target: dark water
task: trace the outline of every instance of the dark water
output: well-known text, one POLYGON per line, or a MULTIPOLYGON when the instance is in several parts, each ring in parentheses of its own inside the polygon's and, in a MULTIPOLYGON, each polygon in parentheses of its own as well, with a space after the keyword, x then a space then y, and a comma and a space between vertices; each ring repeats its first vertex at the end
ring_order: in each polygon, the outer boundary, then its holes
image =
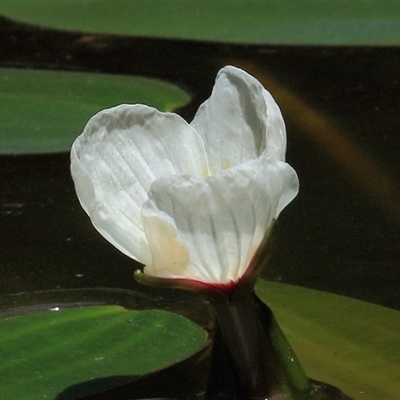
MULTIPOLYGON (((2 20, 0 26, 0 66, 75 70, 142 75, 167 79, 184 87, 194 96, 193 102, 180 112, 187 119, 191 119, 200 102, 208 96, 219 68, 227 64, 241 66, 258 77, 273 93, 282 109, 288 128, 288 160, 298 172, 301 184, 300 196, 281 214, 278 248, 263 276, 269 279, 324 290, 400 309, 400 170, 399 166, 400 144, 400 54, 397 48, 370 48, 249 46, 98 35, 91 36, 91 40, 83 40, 85 35, 28 27, 2 20)), ((153 297, 185 299, 187 295, 141 287, 133 281, 132 274, 138 265, 117 251, 97 234, 77 202, 69 172, 69 154, 0 156, 0 243, 1 293, 66 288, 101 287, 132 289, 153 297)))
MULTIPOLYGON (((264 274, 265 278, 349 296, 400 310, 400 130, 400 53, 398 48, 371 48, 250 46, 95 35, 85 41, 85 35, 28 27, 0 19, 0 67, 56 69, 142 75, 170 80, 193 94, 193 102, 179 112, 190 121, 201 101, 208 97, 218 70, 226 64, 241 66, 259 78, 273 93, 282 109, 288 128, 288 160, 298 172, 302 188, 297 198, 281 215, 277 249, 264 274)), ((77 201, 69 171, 69 154, 0 155, 0 300, 7 303, 12 293, 92 288, 132 290, 144 308, 149 305, 179 311, 207 325, 203 300, 188 293, 142 287, 133 280, 133 271, 139 266, 112 247, 95 231, 77 201)), ((157 377, 156 381, 165 387, 184 371, 192 371, 185 365, 157 377)), ((154 377, 147 377, 134 387, 143 395, 150 395, 146 388, 154 384, 154 377)))

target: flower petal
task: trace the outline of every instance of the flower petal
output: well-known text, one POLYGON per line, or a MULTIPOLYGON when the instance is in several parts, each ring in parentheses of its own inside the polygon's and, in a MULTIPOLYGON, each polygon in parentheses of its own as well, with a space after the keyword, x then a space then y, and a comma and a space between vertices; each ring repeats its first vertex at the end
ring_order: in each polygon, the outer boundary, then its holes
POLYGON ((263 96, 266 104, 267 114, 266 124, 267 122, 266 133, 267 137, 266 140, 267 144, 265 149, 263 155, 283 161, 285 160, 286 152, 286 129, 283 117, 280 108, 268 90, 263 89, 263 96))
POLYGON ((146 238, 140 218, 140 208, 147 199, 147 193, 153 181, 166 174, 186 174, 198 177, 207 175, 207 164, 203 142, 197 133, 178 114, 162 113, 153 108, 142 105, 122 105, 98 113, 89 121, 82 134, 74 143, 71 152, 71 170, 79 200, 98 231, 117 248, 127 255, 145 264, 151 259, 146 238))
POLYGON ((150 209, 146 209, 142 214, 144 229, 152 254, 153 273, 159 276, 169 276, 172 274, 179 276, 184 275, 189 263, 189 256, 186 247, 180 238, 174 222, 172 218, 163 212, 155 212, 150 209), (164 268, 164 266, 173 266, 172 270, 164 268), (157 270, 154 269, 162 267, 157 270))
POLYGON ((286 146, 286 133, 284 123, 279 108, 271 96, 256 79, 242 70, 231 66, 227 66, 219 71, 212 93, 210 98, 201 105, 191 125, 195 128, 205 141, 210 169, 213 174, 247 161, 258 158, 263 152, 270 156, 284 161, 286 146))
POLYGON ((142 219, 152 255, 152 262, 145 267, 145 273, 156 276, 194 279, 210 283, 227 283, 238 280, 244 273, 254 253, 271 223, 279 214, 283 207, 296 196, 298 188, 297 175, 289 165, 280 161, 262 157, 261 159, 253 160, 203 180, 186 176, 161 178, 154 182, 149 193, 149 199, 142 208, 142 219), (188 251, 182 264, 168 254, 183 254, 180 249, 184 248, 188 251), (171 239, 163 239, 172 246, 161 247, 157 238, 163 235, 172 235, 171 239), (168 229, 164 228, 167 222, 168 229))

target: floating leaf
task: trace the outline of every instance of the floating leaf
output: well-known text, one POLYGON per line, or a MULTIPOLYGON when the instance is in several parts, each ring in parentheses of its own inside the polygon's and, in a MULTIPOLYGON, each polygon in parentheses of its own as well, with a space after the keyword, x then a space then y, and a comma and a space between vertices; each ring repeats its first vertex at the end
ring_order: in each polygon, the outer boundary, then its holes
POLYGON ((142 36, 194 39, 246 43, 291 44, 331 44, 398 45, 400 36, 398 16, 400 12, 400 3, 395 1, 314 1, 310 2, 298 1, 227 1, 223 0, 205 1, 137 1, 51 1, 35 0, 37 1, 0 1, 0 14, 22 21, 56 28, 92 32, 128 34, 142 36))
POLYGON ((35 153, 68 151, 73 141, 82 131, 85 124, 91 116, 102 109, 123 103, 142 103, 167 111, 186 104, 190 99, 188 94, 174 85, 165 82, 147 78, 71 72, 18 69, 0 69, 0 153, 7 154, 35 153))
MULTIPOLYGON (((103 378, 116 377, 121 382, 168 366, 190 356, 204 345, 207 339, 205 331, 195 324, 179 315, 159 310, 141 311, 131 311, 118 306, 87 306, 78 308, 63 308, 19 315, 0 319, 0 399, 5 400, 24 400, 55 399, 57 394, 74 385, 98 379, 96 389, 100 391, 103 378)), ((104 379, 103 385, 111 384, 104 379)))
POLYGON ((307 373, 311 378, 337 386, 353 399, 372 400, 380 399, 397 400, 400 392, 400 312, 369 303, 334 294, 283 284, 261 281, 257 285, 257 293, 271 308, 307 373))

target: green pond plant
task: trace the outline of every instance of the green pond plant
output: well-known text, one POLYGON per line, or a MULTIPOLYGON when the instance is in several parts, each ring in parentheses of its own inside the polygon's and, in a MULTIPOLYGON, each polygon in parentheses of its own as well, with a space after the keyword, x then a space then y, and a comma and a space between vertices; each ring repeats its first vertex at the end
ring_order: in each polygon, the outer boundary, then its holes
POLYGON ((144 268, 135 272, 136 279, 145 284, 196 291, 207 296, 215 316, 215 327, 206 398, 247 399, 346 399, 340 391, 310 382, 268 307, 257 298, 254 292, 255 282, 272 253, 274 224, 280 213, 297 195, 299 186, 296 171, 285 161, 286 131, 281 111, 271 95, 259 81, 241 69, 228 66, 219 71, 210 99, 203 102, 190 125, 177 114, 161 112, 145 105, 122 105, 100 112, 90 119, 83 132, 74 142, 71 152, 71 170, 79 200, 97 230, 120 251, 143 264, 144 268))

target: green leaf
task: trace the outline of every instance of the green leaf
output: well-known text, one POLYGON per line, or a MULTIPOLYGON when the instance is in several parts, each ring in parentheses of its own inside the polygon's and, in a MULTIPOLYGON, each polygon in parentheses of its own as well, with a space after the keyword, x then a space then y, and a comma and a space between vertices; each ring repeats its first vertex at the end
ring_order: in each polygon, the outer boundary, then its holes
POLYGON ((50 1, 38 0, 34 1, 0 1, 0 13, 17 20, 57 28, 90 32, 127 34, 143 36, 194 39, 246 43, 291 44, 330 44, 397 45, 400 41, 400 2, 392 1, 298 1, 294 0, 284 1, 265 0, 235 1, 218 0, 208 1, 133 0, 97 1, 50 1))
POLYGON ((261 281, 257 284, 257 293, 264 302, 270 306, 306 372, 311 378, 337 386, 353 399, 373 400, 380 399, 397 400, 400 392, 400 312, 365 302, 324 292, 283 284, 261 281))
POLYGON ((16 69, 0 69, 0 153, 7 154, 35 153, 68 151, 73 141, 82 131, 86 123, 91 116, 102 109, 123 103, 142 103, 167 111, 186 104, 190 99, 188 94, 174 85, 165 82, 147 78, 71 72, 16 69))
MULTIPOLYGON (((0 319, 0 399, 5 400, 25 400, 54 399, 56 395, 72 385, 99 378, 140 376, 168 366, 190 356, 204 345, 208 336, 200 327, 179 315, 159 310, 143 311, 131 311, 118 306, 87 306, 79 308, 64 308, 21 315, 0 319)), ((101 383, 97 383, 97 390, 101 389, 101 383)))

